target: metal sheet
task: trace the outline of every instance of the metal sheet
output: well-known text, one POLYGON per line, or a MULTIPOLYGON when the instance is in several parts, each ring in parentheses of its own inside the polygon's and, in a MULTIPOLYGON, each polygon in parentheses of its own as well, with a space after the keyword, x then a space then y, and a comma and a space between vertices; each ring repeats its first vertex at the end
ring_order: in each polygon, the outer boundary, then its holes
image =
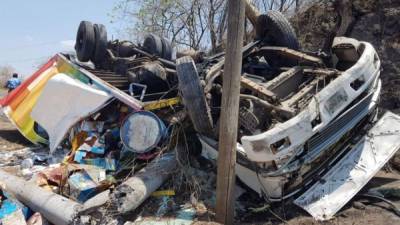
POLYGON ((327 220, 333 217, 347 202, 351 200, 384 165, 395 153, 400 147, 400 117, 392 113, 388 112, 376 124, 345 156, 322 177, 319 182, 315 184, 302 195, 293 202, 302 208, 312 215, 316 220, 327 220))
POLYGON ((81 119, 102 107, 111 97, 108 93, 96 89, 78 81, 62 73, 60 73, 51 78, 46 84, 41 94, 32 110, 31 117, 46 130, 49 136, 49 148, 52 153, 72 126, 81 119))

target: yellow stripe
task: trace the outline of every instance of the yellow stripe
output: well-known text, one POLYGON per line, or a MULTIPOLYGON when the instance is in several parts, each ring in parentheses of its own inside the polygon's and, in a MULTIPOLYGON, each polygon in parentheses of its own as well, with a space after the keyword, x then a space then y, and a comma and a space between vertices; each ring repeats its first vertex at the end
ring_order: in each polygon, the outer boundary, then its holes
POLYGON ((160 101, 145 102, 144 105, 144 109, 149 111, 150 110, 154 110, 168 107, 179 104, 181 102, 179 97, 175 97, 175 98, 159 100, 160 101))
POLYGON ((160 191, 156 191, 151 194, 154 197, 169 196, 173 196, 175 195, 175 191, 173 190, 162 190, 160 191))

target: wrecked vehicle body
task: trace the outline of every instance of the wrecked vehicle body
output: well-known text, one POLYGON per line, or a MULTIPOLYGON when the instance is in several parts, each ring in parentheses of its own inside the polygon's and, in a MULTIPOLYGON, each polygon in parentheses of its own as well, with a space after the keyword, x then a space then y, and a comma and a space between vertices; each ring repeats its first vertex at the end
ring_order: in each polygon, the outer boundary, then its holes
MULTIPOLYGON (((250 188, 263 195, 270 201, 281 201, 305 190, 317 179, 319 174, 324 173, 340 154, 341 144, 349 140, 370 121, 376 117, 378 101, 381 89, 380 72, 380 61, 375 50, 371 44, 344 37, 335 38, 332 48, 333 57, 327 64, 322 54, 297 51, 289 48, 272 46, 256 40, 243 48, 243 72, 241 80, 241 88, 237 156, 237 176, 250 188)), ((204 79, 205 85, 204 91, 209 107, 211 124, 205 129, 214 128, 214 134, 218 129, 218 122, 211 122, 218 120, 221 90, 224 86, 220 77, 223 66, 223 55, 204 71, 200 71, 200 79, 204 79)), ((203 130, 196 129, 201 133, 199 137, 203 145, 203 154, 209 158, 217 158, 217 134, 211 135, 203 130)), ((207 109, 203 109, 203 115, 207 115, 207 109)), ((177 68, 179 77, 179 62, 177 68)), ((185 104, 185 95, 182 100, 185 104)))
MULTIPOLYGON (((311 171, 318 167, 316 162, 329 162, 329 155, 334 156, 336 151, 334 146, 345 140, 345 137, 355 131, 367 121, 375 117, 381 88, 381 83, 379 77, 381 63, 377 60, 375 51, 369 43, 362 43, 366 48, 355 65, 347 70, 317 93, 312 96, 307 106, 295 116, 287 121, 275 124, 270 129, 251 136, 243 135, 238 144, 238 154, 237 175, 242 181, 258 193, 263 193, 270 201, 279 201, 291 196, 300 190, 306 188, 305 184, 312 182, 313 175, 311 171), (357 91, 353 84, 361 81, 362 85, 357 86, 357 91)), ((215 156, 217 152, 216 142, 202 135, 201 140, 204 146, 215 156)), ((315 86, 308 87, 304 89, 311 91, 315 86)), ((283 102, 282 105, 292 101, 290 99, 283 102)))

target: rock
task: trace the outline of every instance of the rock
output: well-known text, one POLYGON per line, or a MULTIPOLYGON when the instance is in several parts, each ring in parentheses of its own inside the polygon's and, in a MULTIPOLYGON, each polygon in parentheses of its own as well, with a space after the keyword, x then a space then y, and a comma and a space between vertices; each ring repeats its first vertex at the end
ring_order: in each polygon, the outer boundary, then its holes
POLYGON ((378 14, 374 13, 369 13, 356 20, 355 25, 354 23, 353 28, 351 31, 351 37, 352 37, 358 40, 365 41, 369 42, 375 46, 373 47, 378 47, 382 45, 382 41, 379 37, 381 32, 381 30, 376 31, 376 27, 380 26, 381 17, 378 14))
POLYGON ((338 13, 336 12, 333 4, 319 3, 315 3, 307 9, 291 18, 291 22, 295 29, 300 42, 303 49, 315 51, 323 47, 331 32, 334 31, 339 21, 338 13))

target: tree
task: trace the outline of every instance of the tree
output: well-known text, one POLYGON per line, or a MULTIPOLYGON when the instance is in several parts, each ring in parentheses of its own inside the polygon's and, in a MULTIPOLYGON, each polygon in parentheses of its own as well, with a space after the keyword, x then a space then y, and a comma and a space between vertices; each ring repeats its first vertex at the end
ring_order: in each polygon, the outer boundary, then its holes
POLYGON ((188 47, 196 49, 203 49, 208 48, 210 44, 209 40, 211 40, 211 45, 214 49, 222 38, 222 34, 226 31, 225 17, 226 19, 225 0, 195 0, 191 1, 185 0, 147 0, 143 1, 137 0, 122 0, 115 6, 113 15, 116 20, 129 20, 128 26, 126 31, 133 40, 137 41, 141 39, 145 33, 154 33, 167 38, 177 45, 183 47, 188 47))
POLYGON ((6 84, 7 81, 12 75, 15 71, 15 70, 12 66, 6 65, 4 66, 0 66, 0 88, 3 88, 6 84))
MULTIPOLYGON (((209 49, 213 52, 218 52, 223 42, 227 24, 227 7, 226 0, 119 0, 115 6, 112 15, 113 21, 121 21, 125 22, 127 26, 122 33, 129 35, 131 40, 140 41, 145 33, 154 33, 158 35, 170 39, 178 48, 192 48, 198 50, 204 50, 209 49)), ((285 12, 298 8, 303 0, 253 0, 254 5, 263 12, 270 9, 279 10, 285 12)), ((246 25, 247 30, 251 29, 251 26, 246 25)))
POLYGON ((298 9, 301 5, 302 1, 300 0, 254 0, 253 3, 254 5, 262 11, 273 10, 278 10, 284 13, 289 13, 291 9, 292 11, 294 8, 294 10, 298 9))

